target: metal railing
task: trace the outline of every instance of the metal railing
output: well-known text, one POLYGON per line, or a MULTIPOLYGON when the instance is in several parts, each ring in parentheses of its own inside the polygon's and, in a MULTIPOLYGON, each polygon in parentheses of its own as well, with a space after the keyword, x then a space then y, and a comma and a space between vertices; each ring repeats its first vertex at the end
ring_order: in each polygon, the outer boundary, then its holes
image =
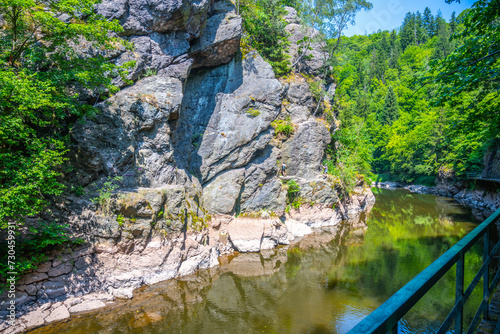
POLYGON ((466 171, 467 178, 470 179, 474 179, 480 177, 482 173, 477 171, 468 171, 467 173, 466 171))
POLYGON ((500 279, 500 269, 496 272, 491 283, 489 273, 491 264, 493 260, 493 255, 498 255, 500 250, 500 241, 490 250, 490 228, 497 230, 495 224, 500 219, 500 208, 498 210, 425 269, 351 330, 348 334, 373 333, 398 333, 398 321, 417 303, 452 266, 456 264, 456 282, 455 305, 449 314, 437 333, 446 333, 455 319, 455 333, 463 333, 463 308, 466 301, 478 283, 483 277, 483 299, 472 321, 467 333, 473 333, 482 317, 488 320, 488 307, 490 295, 497 285, 500 279), (482 237, 484 238, 483 259, 483 264, 464 293, 464 261, 465 253, 482 237))

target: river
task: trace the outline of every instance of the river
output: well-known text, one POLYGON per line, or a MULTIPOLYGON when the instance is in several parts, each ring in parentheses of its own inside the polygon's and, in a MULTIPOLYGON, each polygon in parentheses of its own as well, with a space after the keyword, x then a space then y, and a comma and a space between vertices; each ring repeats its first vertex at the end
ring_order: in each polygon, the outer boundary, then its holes
MULTIPOLYGON (((144 287, 136 291, 132 300, 120 301, 104 310, 72 317, 69 321, 40 328, 31 333, 274 333, 345 333, 476 226, 478 222, 472 216, 470 210, 447 198, 410 193, 405 190, 374 189, 376 203, 370 212, 354 220, 335 227, 325 228, 288 246, 258 254, 242 254, 220 258, 221 266, 185 277, 144 287)), ((451 270, 401 321, 400 333, 434 333, 451 308, 454 298, 454 270, 451 270)), ((478 243, 466 256, 466 268, 480 269, 482 244, 478 243)), ((470 321, 481 299, 480 287, 466 304, 465 323, 470 321)), ((466 272, 466 286, 472 279, 472 272, 466 272)))

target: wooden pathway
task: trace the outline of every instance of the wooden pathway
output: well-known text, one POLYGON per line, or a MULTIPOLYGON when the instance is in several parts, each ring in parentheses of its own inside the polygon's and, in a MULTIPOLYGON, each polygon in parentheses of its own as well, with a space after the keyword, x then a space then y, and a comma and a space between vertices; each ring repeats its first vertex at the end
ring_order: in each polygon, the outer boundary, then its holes
POLYGON ((489 306, 489 312, 490 320, 483 320, 481 321, 476 334, 500 334, 500 290, 499 286, 494 294, 491 299, 489 306))

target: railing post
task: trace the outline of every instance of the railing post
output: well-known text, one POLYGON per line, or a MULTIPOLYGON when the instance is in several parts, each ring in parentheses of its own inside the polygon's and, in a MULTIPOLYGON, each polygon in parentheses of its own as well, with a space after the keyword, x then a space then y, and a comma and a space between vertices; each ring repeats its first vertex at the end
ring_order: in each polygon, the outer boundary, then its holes
MULTIPOLYGON (((489 309, 488 305, 489 285, 489 271, 490 267, 489 264, 483 276, 483 299, 484 299, 486 303, 486 307, 484 308, 483 315, 483 319, 488 320, 489 320, 489 309)), ((490 236, 489 232, 489 228, 487 228, 484 235, 483 260, 484 264, 487 260, 489 256, 489 236, 490 236)))
POLYGON ((391 331, 391 334, 398 334, 398 330, 399 320, 394 326, 391 331))
MULTIPOLYGON (((464 290, 464 254, 462 250, 460 256, 456 264, 456 293, 455 304, 462 298, 464 290)), ((457 311, 455 318, 455 334, 461 334, 463 331, 463 304, 457 311)))

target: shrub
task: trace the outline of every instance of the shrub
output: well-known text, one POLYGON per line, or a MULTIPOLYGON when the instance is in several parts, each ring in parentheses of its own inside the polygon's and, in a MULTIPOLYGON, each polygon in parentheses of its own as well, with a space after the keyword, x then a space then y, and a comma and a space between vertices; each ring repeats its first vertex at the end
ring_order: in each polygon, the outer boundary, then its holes
POLYGON ((157 75, 157 70, 152 68, 147 68, 143 75, 142 74, 142 78, 148 77, 151 76, 157 75))
POLYGON ((241 41, 243 53, 247 53, 249 46, 256 49, 268 63, 272 66, 275 73, 278 76, 284 75, 290 71, 290 66, 289 57, 287 53, 289 43, 287 38, 288 34, 285 29, 287 24, 283 19, 283 15, 286 14, 283 4, 280 0, 258 0, 254 1, 241 1, 241 15, 243 19, 243 25, 245 32, 241 41))
POLYGON ((290 117, 287 117, 286 120, 276 120, 271 123, 271 125, 275 130, 275 135, 278 137, 282 137, 289 138, 294 132, 294 126, 290 119, 290 117))
MULTIPOLYGON (((47 223, 42 222, 35 228, 30 228, 28 233, 25 237, 16 239, 16 260, 13 268, 8 265, 7 256, 7 252, 2 252, 0 259, 0 275, 2 280, 0 282, 0 292, 5 283, 4 279, 11 275, 7 275, 8 272, 17 272, 17 277, 21 277, 23 274, 35 269, 38 264, 48 260, 46 253, 52 250, 65 245, 82 244, 85 240, 72 237, 67 234, 68 225, 61 225, 54 222, 47 223)), ((7 245, 1 245, 2 249, 7 249, 7 245)))
POLYGON ((299 208, 302 204, 302 198, 299 197, 297 198, 293 201, 292 205, 295 209, 299 209, 299 208))
POLYGON ((117 217, 117 221, 120 227, 122 226, 124 221, 124 217, 122 215, 118 215, 117 217))
POLYGON ((254 117, 256 117, 260 115, 260 111, 257 109, 251 108, 249 109, 248 109, 246 113, 251 116, 254 117))
POLYGON ((85 195, 86 193, 84 189, 81 185, 75 186, 73 185, 71 189, 71 192, 75 194, 77 197, 81 197, 85 195))
POLYGON ((293 178, 286 183, 287 191, 287 203, 293 203, 297 200, 299 199, 300 191, 300 186, 293 178))
POLYGON ((93 199, 92 198, 92 202, 98 204, 101 208, 104 215, 110 214, 111 198, 112 192, 120 186, 116 183, 123 181, 123 177, 119 177, 117 176, 112 179, 105 182, 104 183, 102 188, 98 190, 99 196, 93 199))

